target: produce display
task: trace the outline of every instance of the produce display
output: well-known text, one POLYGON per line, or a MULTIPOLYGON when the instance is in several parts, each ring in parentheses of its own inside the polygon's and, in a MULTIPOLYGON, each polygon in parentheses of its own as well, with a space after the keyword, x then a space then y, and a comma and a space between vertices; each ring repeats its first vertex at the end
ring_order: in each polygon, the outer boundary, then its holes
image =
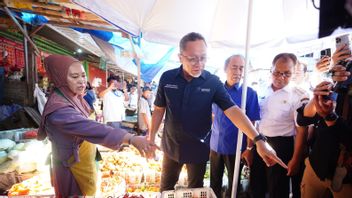
POLYGON ((154 194, 157 195, 159 191, 160 180, 161 176, 161 161, 149 160, 143 157, 139 154, 138 150, 132 147, 125 147, 122 151, 118 152, 112 152, 102 153, 103 159, 100 164, 100 168, 102 177, 102 181, 100 186, 101 194, 104 196, 118 195, 131 196, 156 197, 154 196, 149 196, 154 194), (120 194, 123 187, 125 187, 124 193, 120 194), (130 194, 123 194, 126 193, 130 194))
POLYGON ((146 198, 142 195, 134 195, 127 193, 120 198, 146 198))
POLYGON ((50 179, 50 175, 44 176, 45 175, 41 176, 35 176, 31 178, 20 183, 16 184, 12 186, 8 193, 8 196, 31 195, 52 195, 54 194, 54 190, 52 186, 51 185, 50 179))
POLYGON ((32 172, 38 170, 38 165, 43 164, 46 159, 48 153, 46 145, 39 141, 35 140, 30 140, 25 143, 17 143, 17 144, 13 141, 9 139, 0 139, 0 174, 4 174, 9 173, 15 171, 20 174, 32 172), (33 153, 42 153, 42 155, 33 155, 33 153))
MULTIPOLYGON (((125 147, 120 151, 101 152, 103 160, 99 162, 99 166, 98 191, 96 194, 97 197, 107 197, 111 196, 115 197, 156 198, 160 198, 159 188, 161 176, 161 161, 152 160, 148 160, 140 155, 137 149, 133 147, 125 147)), ((28 195, 54 195, 54 190, 51 185, 49 172, 45 173, 41 172, 40 174, 16 184, 13 184, 8 194, 9 196, 28 195)), ((30 171, 25 167, 30 167, 31 170, 33 166, 27 166, 29 163, 23 163, 27 165, 22 167, 21 164, 15 163, 10 157, 13 155, 17 155, 17 150, 4 153, 3 154, 5 158, 6 155, 7 161, 2 164, 12 171, 25 172, 30 171)), ((17 145, 18 148, 25 148, 25 150, 34 146, 38 148, 38 142, 34 143, 27 143, 24 145, 17 145)), ((7 147, 6 152, 11 146, 11 150, 16 147, 16 144, 6 141, 7 147)), ((47 166, 46 170, 50 170, 47 166)), ((161 153, 158 154, 160 158, 161 153)))

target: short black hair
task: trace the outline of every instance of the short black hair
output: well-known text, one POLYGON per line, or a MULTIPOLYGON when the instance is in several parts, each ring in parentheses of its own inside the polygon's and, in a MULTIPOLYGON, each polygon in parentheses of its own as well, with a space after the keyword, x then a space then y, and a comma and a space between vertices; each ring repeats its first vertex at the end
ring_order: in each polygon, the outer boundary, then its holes
POLYGON ((92 90, 93 88, 90 83, 90 82, 87 81, 86 88, 88 90, 92 90))
POLYGON ((207 45, 205 39, 200 33, 192 32, 190 33, 189 33, 184 36, 183 37, 180 41, 179 45, 180 51, 181 51, 185 50, 186 46, 187 43, 193 41, 201 40, 204 41, 205 45, 207 45))
POLYGON ((277 55, 276 55, 273 60, 272 65, 274 67, 279 59, 283 59, 285 61, 292 60, 295 66, 297 63, 297 58, 295 54, 291 53, 281 53, 277 55))
POLYGON ((142 88, 142 92, 148 91, 152 91, 152 89, 150 87, 146 86, 142 88))
POLYGON ((120 82, 120 77, 115 75, 110 75, 107 80, 108 84, 109 83, 113 80, 117 80, 116 81, 120 82))

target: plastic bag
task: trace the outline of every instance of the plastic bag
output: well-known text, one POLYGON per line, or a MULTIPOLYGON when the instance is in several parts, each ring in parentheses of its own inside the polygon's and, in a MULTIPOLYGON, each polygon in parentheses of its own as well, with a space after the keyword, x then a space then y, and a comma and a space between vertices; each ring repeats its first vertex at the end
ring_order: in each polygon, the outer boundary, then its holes
POLYGON ((45 105, 47 101, 47 98, 46 98, 44 93, 39 87, 37 83, 35 86, 34 95, 34 97, 38 98, 37 99, 38 109, 41 115, 43 112, 43 110, 45 105))

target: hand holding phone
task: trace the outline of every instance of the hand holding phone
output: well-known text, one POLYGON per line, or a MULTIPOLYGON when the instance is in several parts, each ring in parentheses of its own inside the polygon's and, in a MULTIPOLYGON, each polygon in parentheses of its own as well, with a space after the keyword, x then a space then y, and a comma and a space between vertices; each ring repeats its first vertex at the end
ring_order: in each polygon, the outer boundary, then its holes
POLYGON ((331 58, 327 56, 325 56, 321 58, 316 64, 316 66, 315 66, 317 71, 322 73, 327 72, 329 71, 330 67, 331 58))
POLYGON ((346 35, 339 36, 335 38, 336 44, 336 49, 341 48, 343 46, 351 47, 350 46, 350 35, 348 34, 344 34, 346 35))
POLYGON ((333 63, 334 65, 338 64, 346 66, 346 59, 351 57, 351 48, 350 46, 351 42, 351 38, 349 34, 346 34, 335 38, 336 42, 336 50, 333 55, 332 57, 333 63))
POLYGON ((320 52, 321 58, 326 57, 331 57, 331 49, 329 48, 325 49, 320 51, 322 52, 320 52))

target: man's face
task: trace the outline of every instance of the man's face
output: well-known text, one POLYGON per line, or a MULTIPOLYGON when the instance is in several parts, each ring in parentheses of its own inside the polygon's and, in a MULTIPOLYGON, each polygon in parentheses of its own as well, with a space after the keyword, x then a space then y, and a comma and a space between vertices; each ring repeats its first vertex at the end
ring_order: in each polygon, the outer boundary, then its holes
POLYGON ((274 67, 272 69, 272 84, 274 89, 281 89, 288 85, 291 79, 293 71, 294 66, 294 62, 290 59, 289 60, 279 59, 276 63, 274 67))
POLYGON ((232 58, 231 59, 226 67, 225 71, 227 76, 227 83, 231 86, 237 83, 239 83, 242 77, 243 73, 243 69, 245 64, 244 60, 240 57, 238 56, 236 56, 232 58))
POLYGON ((147 90, 143 92, 143 96, 148 99, 151 97, 151 91, 147 90))
POLYGON ((119 81, 115 80, 111 80, 110 83, 111 84, 113 84, 113 90, 116 90, 120 88, 121 87, 121 83, 119 81))
POLYGON ((205 64, 207 59, 207 48, 205 42, 202 40, 195 40, 197 41, 193 41, 187 42, 185 49, 179 54, 179 57, 180 61, 183 65, 183 70, 189 75, 195 78, 199 77, 204 69, 205 64))

